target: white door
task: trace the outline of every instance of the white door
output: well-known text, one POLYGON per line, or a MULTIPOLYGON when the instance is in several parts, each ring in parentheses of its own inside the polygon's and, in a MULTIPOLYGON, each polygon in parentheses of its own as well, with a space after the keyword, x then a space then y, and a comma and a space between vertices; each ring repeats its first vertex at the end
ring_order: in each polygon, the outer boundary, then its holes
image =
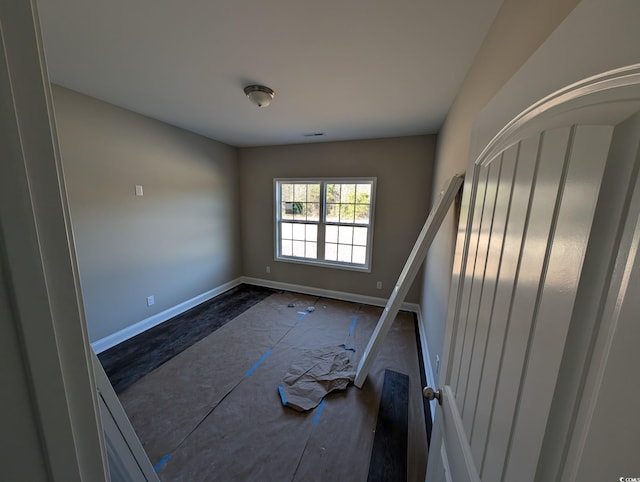
MULTIPOLYGON (((609 456, 619 462, 621 450, 604 450, 596 462, 583 457, 587 446, 601 448, 605 445, 586 443, 594 434, 595 404, 585 404, 585 388, 602 386, 602 373, 611 365, 605 351, 593 351, 603 338, 614 339, 620 324, 610 324, 611 304, 618 307, 629 291, 610 291, 616 260, 636 249, 631 241, 624 245, 625 226, 631 223, 629 206, 638 173, 638 146, 640 127, 640 70, 637 66, 586 80, 545 98, 508 124, 475 161, 467 174, 454 267, 442 372, 442 405, 438 411, 429 456, 427 480, 433 482, 442 480, 527 481, 573 480, 578 472, 584 480, 591 480, 585 464, 603 463, 609 456)), ((628 449, 628 467, 630 471, 638 453, 628 449)), ((614 478, 640 476, 640 466, 635 474, 616 473, 614 478)), ((625 366, 621 377, 632 376, 633 367, 625 366)), ((639 418, 630 410, 630 421, 639 418)))

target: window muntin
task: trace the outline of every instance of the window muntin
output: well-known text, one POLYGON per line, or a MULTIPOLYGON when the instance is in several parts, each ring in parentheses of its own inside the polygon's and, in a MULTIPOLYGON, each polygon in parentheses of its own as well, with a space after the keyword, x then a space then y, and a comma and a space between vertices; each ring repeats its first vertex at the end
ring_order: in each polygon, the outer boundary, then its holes
POLYGON ((349 179, 274 179, 276 203, 276 259, 366 270, 370 269, 373 211, 375 187, 375 178, 349 179))

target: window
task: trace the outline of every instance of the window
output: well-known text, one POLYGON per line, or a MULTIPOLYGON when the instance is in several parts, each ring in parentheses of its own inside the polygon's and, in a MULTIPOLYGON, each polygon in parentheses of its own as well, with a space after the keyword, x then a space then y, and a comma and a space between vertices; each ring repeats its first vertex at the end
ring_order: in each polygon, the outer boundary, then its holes
POLYGON ((274 180, 276 205, 276 259, 288 261, 327 265, 352 269, 370 270, 375 188, 375 178, 341 179, 278 179, 274 180))

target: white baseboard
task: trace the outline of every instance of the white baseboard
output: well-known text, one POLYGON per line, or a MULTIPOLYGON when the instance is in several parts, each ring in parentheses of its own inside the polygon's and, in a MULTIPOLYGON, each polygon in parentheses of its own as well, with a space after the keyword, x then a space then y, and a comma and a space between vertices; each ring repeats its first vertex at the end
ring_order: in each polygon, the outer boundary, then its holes
POLYGON ((138 322, 92 343, 91 345, 96 354, 100 353, 159 324, 172 318, 228 290, 237 286, 242 283, 241 278, 233 280, 170 308, 138 322))
MULTIPOLYGON (((317 296, 383 307, 387 304, 387 299, 358 294, 312 287, 257 278, 242 276, 218 287, 127 327, 90 344, 97 355, 98 354, 188 310, 230 289, 243 283, 266 287, 274 289, 297 292, 317 296)), ((404 302, 400 308, 404 310, 417 313, 420 321, 420 306, 416 303, 404 302)), ((424 351, 425 342, 421 339, 424 351)), ((421 338, 423 337, 421 328, 421 338)), ((429 380, 433 378, 428 376, 429 380)))
MULTIPOLYGON (((276 289, 295 292, 322 297, 383 307, 386 306, 387 300, 386 298, 375 297, 353 293, 331 290, 300 285, 263 279, 250 277, 240 277, 241 281, 244 283, 276 289)), ((416 303, 403 302, 400 309, 412 312, 419 312, 420 306, 416 303)))
MULTIPOLYGON (((426 338, 426 332, 424 326, 424 321, 420 307, 417 311, 418 323, 420 340, 423 358, 423 362, 425 369, 425 374, 428 386, 435 387, 435 380, 433 368, 426 338)), ((430 412, 433 422, 435 419, 435 412, 437 403, 435 399, 430 402, 431 408, 430 412)))

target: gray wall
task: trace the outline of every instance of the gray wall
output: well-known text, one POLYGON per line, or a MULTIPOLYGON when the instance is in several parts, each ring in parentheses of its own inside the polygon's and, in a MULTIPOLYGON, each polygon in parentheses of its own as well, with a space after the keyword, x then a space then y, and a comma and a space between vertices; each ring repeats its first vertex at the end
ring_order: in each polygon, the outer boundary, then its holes
MULTIPOLYGON (((469 155, 472 127, 475 117, 509 79, 525 62, 576 5, 580 0, 505 0, 475 59, 439 133, 433 183, 435 196, 452 175, 465 172, 469 155)), ((441 356, 443 347, 447 308, 457 227, 452 210, 446 219, 430 250, 426 261, 420 301, 424 326, 432 365, 436 369, 436 356, 441 356)), ((535 75, 543 76, 546 72, 539 72, 535 75)))
POLYGON ((219 286, 240 276, 238 169, 236 149, 220 143, 54 85, 54 104, 64 171, 67 186, 89 333, 92 342, 219 286), (135 184, 144 185, 144 197, 135 197, 135 184), (146 299, 150 295, 155 296, 155 304, 147 308, 146 299))
MULTIPOLYGON (((243 274, 251 277, 378 297, 388 298, 429 211, 431 176, 436 136, 415 136, 398 138, 247 148, 239 149, 241 186, 243 274), (367 273, 274 261, 274 222, 273 179, 280 177, 377 177, 372 266, 371 273, 367 273), (383 290, 376 289, 376 281, 383 281, 383 290), (271 266, 271 273, 266 274, 266 266, 271 266)), ((419 301, 419 278, 407 296, 409 302, 419 301)))

